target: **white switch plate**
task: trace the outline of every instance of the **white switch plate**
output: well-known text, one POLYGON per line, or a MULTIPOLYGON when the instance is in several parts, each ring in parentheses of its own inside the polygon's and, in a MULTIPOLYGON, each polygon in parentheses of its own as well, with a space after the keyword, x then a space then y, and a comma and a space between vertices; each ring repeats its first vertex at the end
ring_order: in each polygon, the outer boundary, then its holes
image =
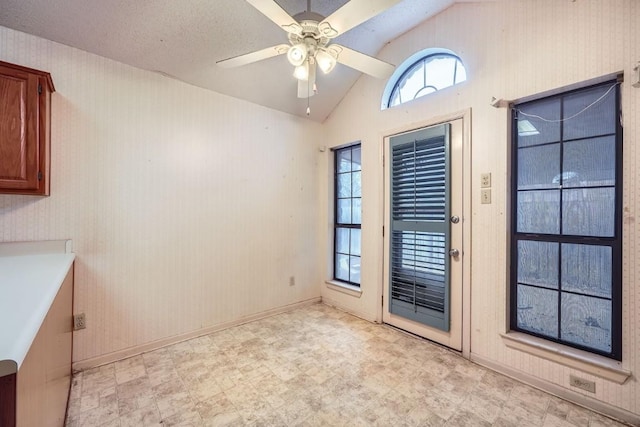
POLYGON ((491 173, 482 173, 480 179, 481 183, 481 188, 487 188, 491 187, 491 173))
POLYGON ((481 190, 481 204, 491 204, 491 190, 489 189, 485 189, 481 190))

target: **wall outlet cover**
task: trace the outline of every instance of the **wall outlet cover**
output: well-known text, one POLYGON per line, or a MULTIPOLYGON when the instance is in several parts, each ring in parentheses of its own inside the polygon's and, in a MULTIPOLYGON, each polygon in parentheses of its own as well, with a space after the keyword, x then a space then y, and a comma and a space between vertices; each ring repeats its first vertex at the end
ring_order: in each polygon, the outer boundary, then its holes
POLYGON ((489 189, 485 189, 481 190, 481 204, 491 204, 491 190, 489 189))
POLYGON ((570 385, 572 386, 595 394, 596 390, 596 385, 594 381, 590 381, 576 376, 574 375, 570 375, 570 385))
POLYGON ((73 316, 74 326, 74 331, 87 328, 86 327, 86 318, 85 313, 81 313, 73 316))
POLYGON ((491 173, 482 173, 480 178, 481 188, 487 188, 491 187, 491 173))

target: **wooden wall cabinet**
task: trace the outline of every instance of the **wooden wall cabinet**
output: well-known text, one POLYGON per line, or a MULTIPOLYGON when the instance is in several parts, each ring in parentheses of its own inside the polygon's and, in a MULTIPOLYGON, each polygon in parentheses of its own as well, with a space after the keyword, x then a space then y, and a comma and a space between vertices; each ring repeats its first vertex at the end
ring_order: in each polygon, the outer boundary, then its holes
POLYGON ((23 194, 48 196, 50 189, 49 177, 50 155, 50 139, 51 95, 55 90, 49 73, 36 70, 0 61, 0 194, 23 194))

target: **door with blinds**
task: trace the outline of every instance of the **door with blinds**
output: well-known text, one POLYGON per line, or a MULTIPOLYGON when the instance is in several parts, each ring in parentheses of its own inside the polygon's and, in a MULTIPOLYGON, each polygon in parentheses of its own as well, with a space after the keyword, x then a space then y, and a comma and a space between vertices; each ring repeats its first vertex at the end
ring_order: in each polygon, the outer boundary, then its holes
POLYGON ((388 138, 385 163, 387 180, 385 199, 387 219, 385 229, 385 284, 383 321, 458 350, 462 348, 462 119, 451 122, 413 131, 388 138))

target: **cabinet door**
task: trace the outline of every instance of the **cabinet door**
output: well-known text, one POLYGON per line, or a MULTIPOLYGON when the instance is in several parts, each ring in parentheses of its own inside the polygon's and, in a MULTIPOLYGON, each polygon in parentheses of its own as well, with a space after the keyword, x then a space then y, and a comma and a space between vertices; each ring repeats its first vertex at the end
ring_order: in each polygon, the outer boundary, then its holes
POLYGON ((37 189, 39 178, 39 148, 37 143, 39 135, 39 122, 38 118, 39 100, 38 88, 39 82, 38 76, 19 70, 0 66, 0 187, 8 189, 25 190, 37 189))

